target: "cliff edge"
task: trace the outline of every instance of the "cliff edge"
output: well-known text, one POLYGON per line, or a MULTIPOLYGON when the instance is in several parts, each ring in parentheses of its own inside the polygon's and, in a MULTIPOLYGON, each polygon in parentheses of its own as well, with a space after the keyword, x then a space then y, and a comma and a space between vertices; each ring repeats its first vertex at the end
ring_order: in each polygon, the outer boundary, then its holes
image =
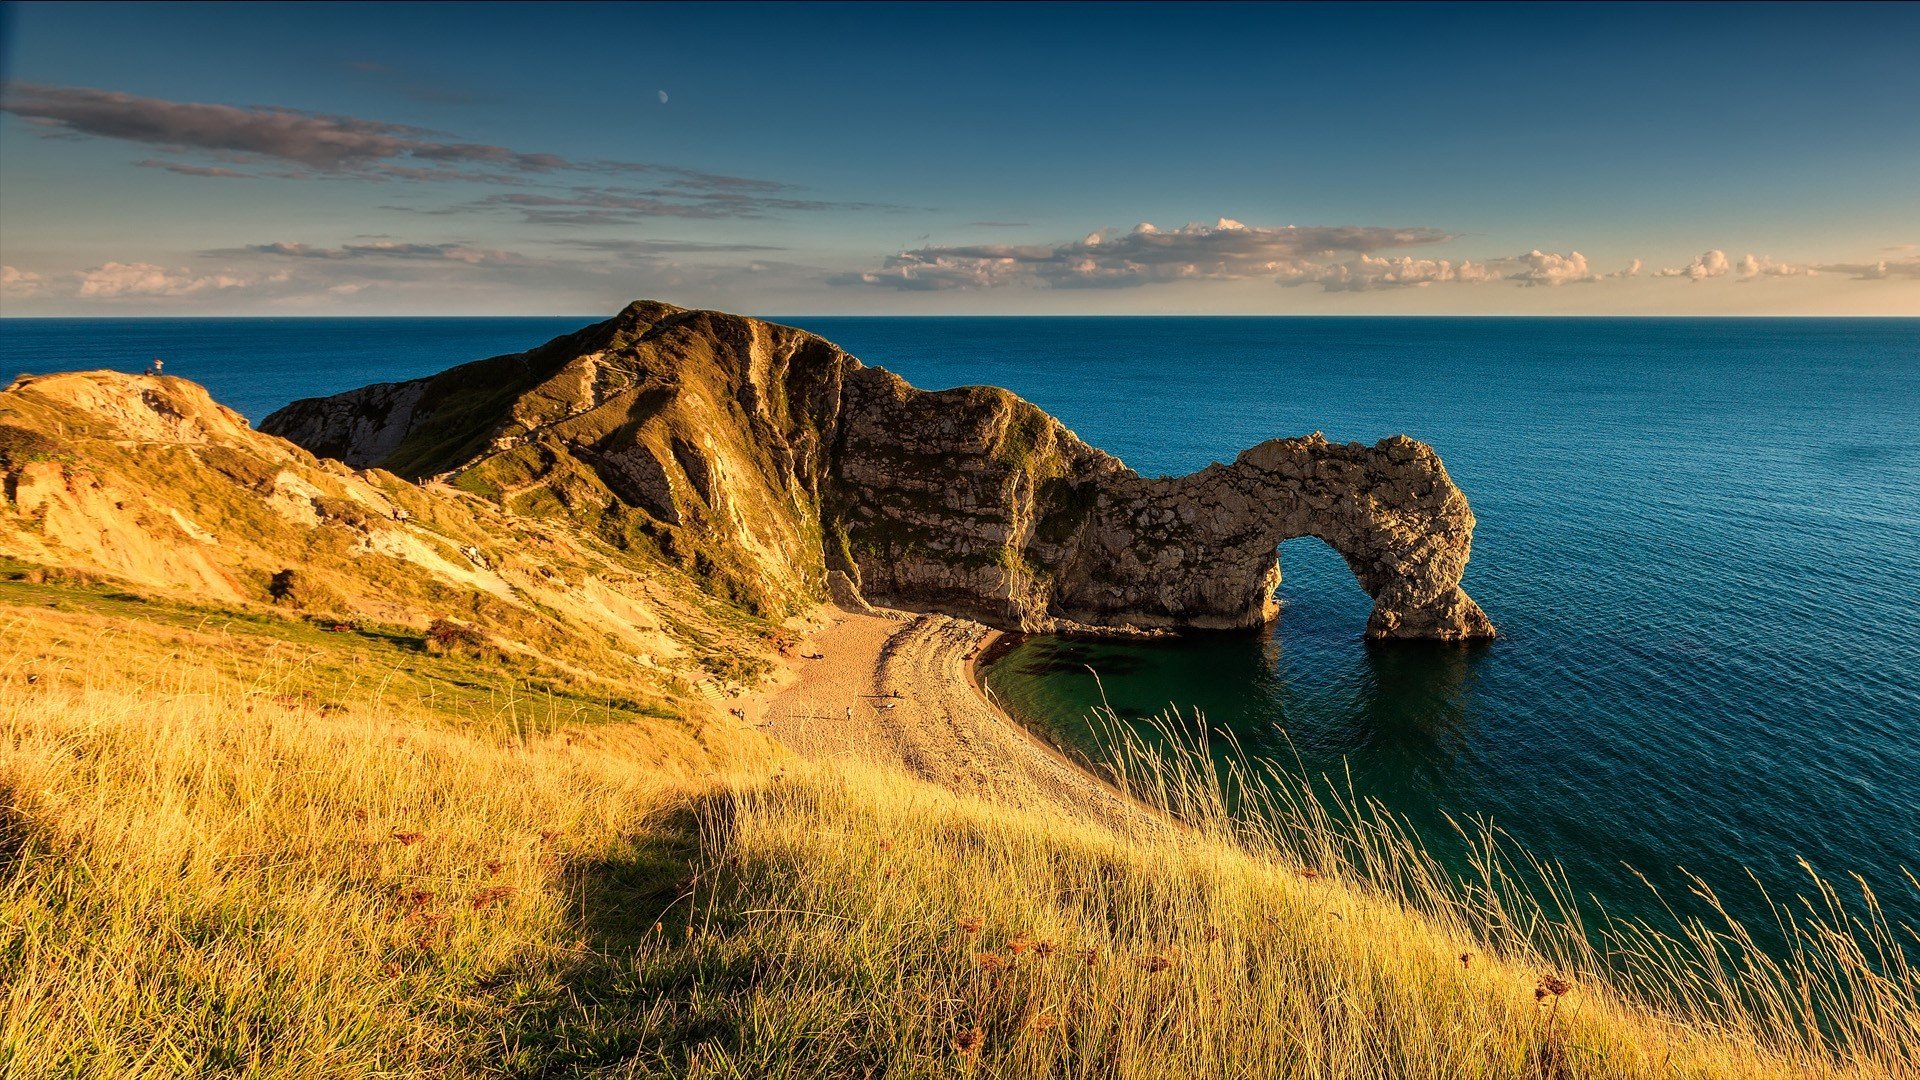
POLYGON ((1338 550, 1375 603, 1366 631, 1370 638, 1460 640, 1492 637, 1493 624, 1460 587, 1475 520, 1433 449, 1401 435, 1372 446, 1328 443, 1321 435, 1269 441, 1184 478, 1143 478, 1013 393, 985 386, 926 392, 810 333, 754 319, 638 301, 606 321, 524 352, 471 363, 432 377, 295 402, 265 419, 260 429, 356 467, 377 467, 411 479, 438 478, 526 517, 566 516, 613 544, 657 551, 751 612, 778 617, 826 595, 829 572, 841 571, 866 599, 902 608, 949 613, 1025 631, 1125 632, 1252 627, 1274 618, 1280 541, 1314 535, 1338 550))

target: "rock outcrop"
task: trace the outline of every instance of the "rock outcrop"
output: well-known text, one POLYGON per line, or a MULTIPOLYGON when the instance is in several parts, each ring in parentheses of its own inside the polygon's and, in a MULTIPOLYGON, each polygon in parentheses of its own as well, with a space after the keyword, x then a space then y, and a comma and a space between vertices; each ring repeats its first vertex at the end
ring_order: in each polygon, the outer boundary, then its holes
POLYGON ((725 597, 763 614, 780 614, 826 594, 831 571, 870 600, 1032 631, 1124 632, 1255 627, 1276 615, 1277 544, 1297 536, 1317 536, 1339 551, 1376 604, 1366 631, 1371 638, 1475 639, 1493 636, 1493 625, 1460 587, 1475 518, 1431 448, 1401 436, 1371 446, 1330 444, 1321 436, 1270 441, 1185 478, 1144 479, 1011 392, 982 386, 927 393, 809 333, 753 319, 638 301, 612 319, 527 352, 466 365, 432 378, 293 403, 261 424, 317 454, 414 477, 438 476, 522 515, 568 515, 617 544, 653 546, 725 597))

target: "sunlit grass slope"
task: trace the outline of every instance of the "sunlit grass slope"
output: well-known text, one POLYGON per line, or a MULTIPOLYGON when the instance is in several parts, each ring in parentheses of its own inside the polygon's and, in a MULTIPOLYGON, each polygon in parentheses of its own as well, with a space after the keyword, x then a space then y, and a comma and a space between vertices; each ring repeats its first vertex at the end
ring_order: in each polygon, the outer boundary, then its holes
MULTIPOLYGON (((528 692, 488 665, 366 635, 324 634, 294 623, 182 624, 183 611, 46 588, 0 602, 0 1071, 6 1076, 403 1075, 1205 1077, 1554 1077, 1900 1075, 1920 1043, 1915 977, 1902 966, 1819 985, 1851 987, 1830 1037, 1796 1030, 1790 1013, 1768 1011, 1765 979, 1733 974, 1756 1004, 1737 1009, 1694 980, 1688 952, 1647 962, 1673 975, 1666 1019, 1633 1002, 1536 909, 1446 889, 1389 826, 1275 804, 1251 827, 1219 815, 1215 780, 1174 761, 1146 762, 1129 778, 1141 799, 1186 813, 1187 826, 1143 825, 1128 836, 958 797, 887 771, 802 766, 743 727, 705 727, 631 708, 528 692)), ((1852 965, 1864 932, 1806 946, 1817 963, 1852 965)))

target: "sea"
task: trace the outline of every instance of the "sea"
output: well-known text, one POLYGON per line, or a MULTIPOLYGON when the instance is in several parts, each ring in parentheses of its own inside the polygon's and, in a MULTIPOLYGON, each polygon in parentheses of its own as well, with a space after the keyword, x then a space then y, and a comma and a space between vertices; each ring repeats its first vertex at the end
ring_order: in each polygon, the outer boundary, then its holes
MULTIPOLYGON (((1807 888, 1806 867, 1848 885, 1859 874, 1894 917, 1920 926, 1920 898, 1903 873, 1920 870, 1920 319, 966 317, 906 318, 781 316, 929 389, 983 383, 1012 388, 1145 475, 1183 475, 1269 438, 1324 432, 1331 440, 1370 442, 1402 432, 1433 445, 1479 518, 1464 585, 1499 627, 1499 639, 1480 646, 1374 645, 1362 638, 1370 603, 1336 553, 1310 537, 1282 544, 1281 617, 1268 629, 1139 644, 1028 637, 990 667, 985 682, 999 702, 1049 740, 1096 763, 1113 751, 1093 711, 1104 705, 1143 732, 1167 714, 1384 806, 1443 849, 1456 821, 1487 823, 1561 867, 1581 901, 1618 915, 1659 917, 1648 881, 1674 896, 1696 875, 1746 922, 1771 922, 1761 884, 1780 897, 1807 888)), ((82 368, 142 369, 153 356, 254 420, 292 399, 427 374, 466 360, 520 350, 593 321, 588 318, 0 320, 0 375, 82 368)))

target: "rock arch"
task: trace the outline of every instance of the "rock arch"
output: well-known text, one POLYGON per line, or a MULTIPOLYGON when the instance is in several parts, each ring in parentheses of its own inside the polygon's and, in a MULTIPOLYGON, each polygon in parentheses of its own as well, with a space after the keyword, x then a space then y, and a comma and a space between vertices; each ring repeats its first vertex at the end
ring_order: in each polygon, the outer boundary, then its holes
POLYGON ((1321 435, 1270 441, 1186 477, 1145 478, 1084 443, 1050 416, 1007 391, 981 387, 926 393, 879 369, 863 369, 847 377, 823 517, 837 542, 828 545, 829 568, 844 570, 873 600, 894 606, 948 612, 1022 630, 1075 632, 1238 629, 1262 625, 1277 615, 1278 545, 1289 538, 1317 536, 1340 554, 1375 603, 1365 631, 1370 638, 1464 640, 1493 637, 1494 626, 1460 587, 1476 520, 1431 447, 1400 435, 1369 446, 1330 443, 1321 435))
POLYGON ((1371 446, 1330 443, 1317 433, 1306 438, 1271 441, 1250 449, 1232 463, 1173 479, 1122 478, 1112 483, 1088 526, 1077 571, 1053 597, 1053 608, 1074 621, 1168 628, 1237 628, 1261 625, 1278 613, 1274 597, 1280 578, 1277 549, 1284 540, 1315 536, 1338 552, 1375 603, 1366 628, 1368 637, 1460 640, 1492 637, 1493 624, 1460 587, 1476 519, 1432 448, 1400 435, 1371 446))

